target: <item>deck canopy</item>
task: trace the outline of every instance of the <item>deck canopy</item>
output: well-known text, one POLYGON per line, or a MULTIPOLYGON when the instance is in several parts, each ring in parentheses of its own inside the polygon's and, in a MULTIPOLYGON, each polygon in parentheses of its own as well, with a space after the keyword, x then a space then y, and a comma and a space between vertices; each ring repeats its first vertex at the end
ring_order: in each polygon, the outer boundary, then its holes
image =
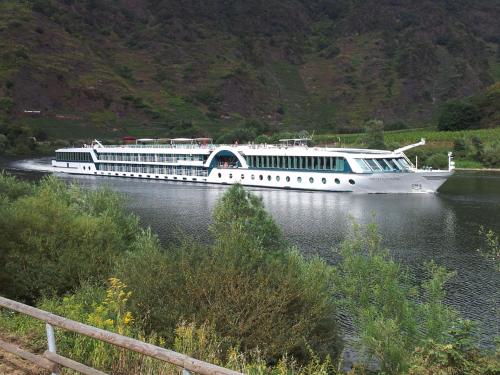
POLYGON ((150 138, 141 138, 136 140, 136 143, 153 143, 157 140, 150 138))
POLYGON ((171 141, 172 144, 185 143, 193 143, 194 139, 190 138, 175 138, 171 139, 171 141))
POLYGON ((280 139, 279 142, 284 145, 287 146, 307 146, 307 142, 311 140, 311 138, 291 138, 289 139, 280 139))

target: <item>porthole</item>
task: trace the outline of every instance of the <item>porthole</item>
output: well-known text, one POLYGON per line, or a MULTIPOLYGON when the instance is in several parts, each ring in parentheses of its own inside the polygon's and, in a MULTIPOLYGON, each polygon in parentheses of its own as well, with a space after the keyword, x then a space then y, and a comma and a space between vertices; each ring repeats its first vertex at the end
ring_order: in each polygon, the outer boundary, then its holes
POLYGON ((276 181, 279 182, 280 180, 280 176, 276 176, 276 181))
POLYGON ((310 183, 314 183, 314 178, 312 177, 310 177, 309 180, 310 183))
POLYGON ((229 178, 232 179, 233 175, 231 174, 229 174, 229 178))
POLYGON ((221 178, 221 173, 218 173, 218 177, 221 178))
POLYGON ((243 173, 241 176, 242 181, 243 180, 245 176, 244 175, 243 173))
POLYGON ((297 182, 300 183, 302 182, 302 177, 297 177, 297 182))
POLYGON ((263 180, 263 175, 259 175, 259 180, 263 180))
POLYGON ((334 180, 336 184, 340 184, 340 180, 338 178, 334 178, 336 179, 334 180))
POLYGON ((251 177, 252 180, 255 180, 255 175, 252 174, 251 177))
POLYGON ((288 176, 286 176, 286 182, 290 182, 290 177, 288 176))
POLYGON ((356 182, 352 179, 349 179, 349 183, 352 185, 356 184, 354 183, 356 182))
POLYGON ((326 184, 326 178, 322 178, 322 183, 325 184, 326 184))
POLYGON ((268 175, 267 177, 268 181, 271 181, 272 178, 271 175, 268 175))

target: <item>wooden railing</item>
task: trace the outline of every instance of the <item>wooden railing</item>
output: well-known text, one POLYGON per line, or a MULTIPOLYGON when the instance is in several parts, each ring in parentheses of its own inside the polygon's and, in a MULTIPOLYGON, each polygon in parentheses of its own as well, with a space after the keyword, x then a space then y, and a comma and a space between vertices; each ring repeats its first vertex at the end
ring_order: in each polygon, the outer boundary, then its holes
POLYGON ((12 300, 0 296, 0 307, 30 316, 46 323, 46 329, 48 345, 48 350, 41 355, 36 355, 4 341, 0 340, 0 348, 8 352, 23 358, 42 368, 49 370, 54 374, 59 374, 59 366, 66 367, 87 375, 106 375, 105 373, 57 354, 54 330, 53 326, 58 327, 77 333, 151 357, 174 365, 182 369, 183 375, 187 375, 192 372, 203 375, 241 375, 241 373, 211 364, 185 355, 134 339, 74 321, 12 300))

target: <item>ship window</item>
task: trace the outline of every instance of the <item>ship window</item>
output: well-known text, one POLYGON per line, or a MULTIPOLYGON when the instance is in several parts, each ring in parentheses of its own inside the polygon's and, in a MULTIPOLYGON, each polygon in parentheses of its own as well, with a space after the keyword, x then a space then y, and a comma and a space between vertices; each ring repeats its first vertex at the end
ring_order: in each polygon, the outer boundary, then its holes
POLYGON ((253 180, 255 179, 255 175, 252 174, 251 177, 252 181, 253 180))
POLYGON ((290 182, 290 177, 288 176, 286 176, 286 182, 290 182))
POLYGON ((218 173, 218 177, 221 178, 221 173, 218 173))
POLYGON ((244 179, 244 174, 241 174, 241 179, 244 179))
POLYGON ((268 175, 267 177, 268 181, 271 181, 272 178, 271 175, 268 175))
POLYGON ((302 182, 302 177, 297 177, 297 182, 300 183, 302 182))
POLYGON ((404 170, 410 169, 410 166, 407 161, 403 158, 398 158, 397 161, 401 166, 404 170))
POLYGON ((310 177, 309 180, 310 183, 314 183, 314 178, 312 177, 310 177))
POLYGON ((391 171, 392 169, 392 167, 384 160, 386 159, 377 159, 378 164, 381 166, 384 171, 391 171))
POLYGON ((373 171, 381 171, 382 169, 375 160, 376 159, 365 159, 365 160, 370 167, 373 171))
POLYGON ((361 169, 365 172, 371 172, 371 170, 370 168, 363 159, 355 159, 356 162, 361 169))
POLYGON ((394 170, 399 170, 401 169, 397 163, 392 159, 384 159, 389 165, 394 170))
POLYGON ((259 180, 263 180, 263 175, 259 175, 259 180))
POLYGON ((280 176, 276 176, 276 181, 279 182, 280 180, 280 176))
POLYGON ((356 184, 354 183, 356 182, 352 179, 349 179, 349 183, 352 185, 356 184))
POLYGON ((322 178, 322 183, 325 184, 326 184, 326 178, 322 178))
POLYGON ((232 179, 233 175, 231 174, 229 174, 229 178, 232 179))
POLYGON ((334 178, 336 179, 334 180, 336 184, 340 184, 340 180, 338 178, 334 178))

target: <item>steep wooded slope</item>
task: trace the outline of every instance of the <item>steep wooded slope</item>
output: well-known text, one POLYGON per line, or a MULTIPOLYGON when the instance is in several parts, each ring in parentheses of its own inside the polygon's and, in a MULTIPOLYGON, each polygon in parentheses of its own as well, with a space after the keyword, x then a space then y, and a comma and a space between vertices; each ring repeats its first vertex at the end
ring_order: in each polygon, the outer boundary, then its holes
POLYGON ((476 94, 500 79, 500 6, 497 0, 425 0, 416 2, 408 0, 266 0, 182 0, 31 0, 21 1, 5 0, 0 3, 0 113, 8 121, 20 121, 58 135, 73 137, 106 134, 213 134, 232 127, 244 118, 257 118, 269 123, 276 129, 311 129, 333 131, 359 129, 365 120, 376 117, 389 122, 400 119, 416 125, 431 120, 441 104, 447 100, 476 94), (40 110, 40 115, 26 115, 25 110, 40 110))

